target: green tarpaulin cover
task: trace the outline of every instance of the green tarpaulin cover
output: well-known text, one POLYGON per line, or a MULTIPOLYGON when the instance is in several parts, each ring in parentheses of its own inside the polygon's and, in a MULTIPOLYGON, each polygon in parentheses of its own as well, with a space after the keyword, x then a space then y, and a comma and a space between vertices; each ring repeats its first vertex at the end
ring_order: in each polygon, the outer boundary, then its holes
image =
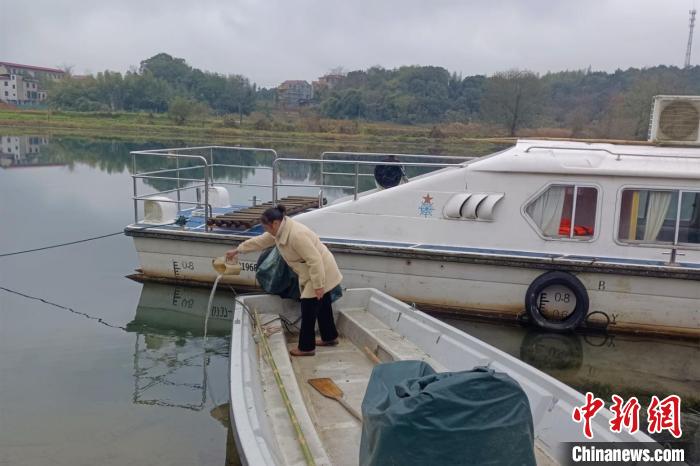
POLYGON ((362 405, 363 425, 359 463, 364 466, 407 465, 535 465, 533 423, 527 396, 517 382, 507 375, 485 368, 476 368, 470 371, 437 373, 424 361, 399 361, 378 365, 374 368, 362 405))

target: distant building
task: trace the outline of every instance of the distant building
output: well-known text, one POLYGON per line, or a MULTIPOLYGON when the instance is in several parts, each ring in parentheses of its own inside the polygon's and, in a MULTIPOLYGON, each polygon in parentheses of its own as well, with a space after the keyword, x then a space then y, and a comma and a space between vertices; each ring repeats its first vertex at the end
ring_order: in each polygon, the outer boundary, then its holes
POLYGON ((42 80, 52 80, 61 78, 66 74, 62 70, 24 65, 17 64, 6 62, 0 62, 0 101, 17 105, 29 105, 43 102, 46 98, 46 91, 40 88, 40 84, 42 80))
POLYGON ((9 74, 22 75, 37 79, 62 79, 65 75, 65 71, 58 69, 33 66, 0 61, 0 67, 4 67, 9 74))
POLYGON ((317 82, 319 86, 329 88, 327 89, 332 89, 338 85, 346 77, 341 74, 329 74, 324 76, 319 77, 317 82))
POLYGON ((314 93, 312 85, 304 80, 287 80, 277 87, 277 96, 279 104, 284 107, 298 107, 309 103, 313 98, 314 93))

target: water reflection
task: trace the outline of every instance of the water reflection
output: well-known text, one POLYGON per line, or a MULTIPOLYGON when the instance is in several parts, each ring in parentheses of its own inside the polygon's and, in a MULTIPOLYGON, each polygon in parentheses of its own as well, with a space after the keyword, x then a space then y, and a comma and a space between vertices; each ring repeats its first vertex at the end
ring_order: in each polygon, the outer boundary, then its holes
MULTIPOLYGON (((693 458, 700 459, 700 344, 694 341, 634 337, 626 335, 612 335, 602 334, 592 335, 544 333, 536 329, 444 317, 443 320, 537 368, 581 392, 591 391, 598 397, 609 401, 614 393, 626 399, 635 395, 643 406, 648 406, 652 394, 662 398, 670 394, 676 394, 682 397, 682 412, 683 440, 692 443, 693 458)), ((672 440, 659 437, 658 441, 672 440)))
MULTIPOLYGON (((23 166, 66 166, 72 170, 77 163, 109 173, 133 173, 130 151, 210 144, 207 142, 198 142, 175 140, 167 142, 138 142, 115 140, 102 140, 73 137, 60 137, 0 135, 0 166, 4 168, 23 166)), ((323 150, 419 153, 439 155, 477 156, 503 149, 503 145, 485 143, 471 144, 461 144, 457 147, 427 146, 420 144, 408 144, 372 142, 350 144, 324 141, 311 143, 305 142, 294 143, 287 140, 257 140, 247 144, 241 140, 240 145, 261 147, 276 150, 279 157, 300 158, 318 158, 323 150)), ((200 155, 221 165, 238 165, 238 167, 218 166, 214 168, 214 182, 271 184, 271 168, 273 156, 270 152, 243 150, 205 149, 189 153, 200 155)), ((321 184, 321 166, 316 163, 288 162, 279 164, 279 175, 281 183, 298 184, 321 184)), ((354 166, 329 163, 323 170, 334 174, 323 176, 323 182, 328 185, 348 186, 344 189, 337 188, 326 189, 326 197, 331 200, 350 193, 354 184, 354 166)), ((165 159, 161 157, 139 156, 137 160, 136 171, 141 172, 163 169, 191 167, 202 163, 193 159, 185 160, 165 159)), ((143 179, 144 185, 154 191, 174 189, 178 186, 178 180, 143 179)), ((372 176, 359 176, 360 191, 376 188, 372 176)), ((281 195, 304 195, 314 189, 288 187, 281 190, 281 195)), ((203 178, 202 170, 190 170, 183 173, 182 178, 203 178)), ((407 175, 411 177, 424 173, 426 168, 406 167, 407 175)), ((373 167, 360 167, 360 174, 368 175, 372 173, 373 167)), ((182 180, 179 185, 185 187, 194 183, 182 180)), ((247 191, 243 194, 246 198, 251 196, 247 191)), ((318 188, 311 194, 318 195, 318 188)), ((424 161, 416 158, 409 161, 424 161)))
POLYGON ((64 165, 60 163, 53 163, 44 161, 41 155, 41 148, 49 143, 49 138, 42 136, 11 136, 5 135, 0 137, 0 167, 5 169, 30 166, 51 166, 64 165))
POLYGON ((544 371, 580 391, 594 391, 597 396, 608 397, 614 393, 621 395, 649 397, 653 395, 664 396, 674 393, 682 396, 684 407, 700 411, 700 346, 697 342, 667 339, 643 338, 620 334, 614 335, 599 334, 593 335, 545 333, 533 328, 446 318, 447 322, 496 347, 544 371))
POLYGON ((133 364, 134 389, 132 398, 133 404, 152 405, 197 411, 201 411, 210 406, 209 415, 227 429, 226 456, 226 465, 239 465, 240 460, 236 449, 229 417, 228 370, 229 342, 233 312, 233 294, 222 290, 217 292, 208 311, 209 290, 149 283, 144 283, 133 320, 126 325, 126 330, 136 335, 133 364), (205 318, 209 311, 209 316, 206 323, 206 339, 201 338, 205 333, 205 318))
MULTIPOLYGON (((179 336, 186 338, 199 337, 204 335, 204 324, 209 296, 209 290, 202 288, 182 287, 151 283, 144 283, 134 318, 126 327, 128 331, 139 333, 154 333, 162 335, 179 336)), ((219 288, 212 302, 212 306, 207 325, 207 335, 224 337, 230 334, 233 311, 233 294, 224 288, 219 288)), ((217 339, 208 339, 209 344, 217 339)))
MULTIPOLYGON (((209 384, 207 368, 215 360, 228 360, 228 340, 233 312, 232 299, 220 293, 215 296, 207 323, 207 340, 202 340, 208 301, 208 291, 199 289, 176 287, 146 283, 143 287, 134 319, 126 325, 126 330, 136 334, 134 353, 134 386, 133 403, 140 404, 174 407, 199 411, 206 407, 209 384)), ((212 403, 217 404, 217 400, 211 399, 212 403)))

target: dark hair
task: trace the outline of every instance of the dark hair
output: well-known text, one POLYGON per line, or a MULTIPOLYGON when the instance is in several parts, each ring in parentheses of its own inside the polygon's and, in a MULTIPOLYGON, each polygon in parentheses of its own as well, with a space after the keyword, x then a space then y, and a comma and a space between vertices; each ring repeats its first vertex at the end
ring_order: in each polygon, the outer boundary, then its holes
POLYGON ((260 218, 262 223, 265 225, 269 225, 276 220, 283 220, 287 210, 285 206, 279 203, 276 207, 269 208, 263 212, 260 218))

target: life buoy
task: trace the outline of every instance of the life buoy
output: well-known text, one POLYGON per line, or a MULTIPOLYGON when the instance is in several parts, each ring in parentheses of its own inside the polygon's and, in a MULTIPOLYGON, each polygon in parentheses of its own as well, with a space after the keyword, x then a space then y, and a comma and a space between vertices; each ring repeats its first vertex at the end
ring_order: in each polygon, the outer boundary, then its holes
POLYGON ((545 329, 555 331, 566 331, 574 329, 579 326, 586 317, 589 307, 589 299, 585 288, 578 278, 566 272, 558 271, 551 271, 537 277, 528 288, 525 299, 526 311, 533 322, 538 326, 545 329), (562 316, 562 308, 567 310, 566 316, 562 316))

